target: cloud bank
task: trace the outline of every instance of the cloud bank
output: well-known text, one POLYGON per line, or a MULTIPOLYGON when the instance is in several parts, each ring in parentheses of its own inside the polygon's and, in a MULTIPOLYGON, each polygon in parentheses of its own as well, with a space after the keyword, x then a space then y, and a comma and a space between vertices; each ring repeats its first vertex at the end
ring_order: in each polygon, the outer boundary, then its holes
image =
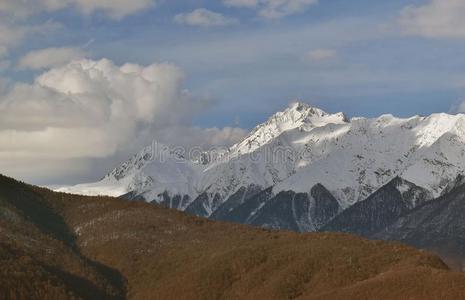
POLYGON ((183 137, 178 133, 183 131, 190 136, 189 142, 205 145, 220 143, 228 144, 234 142, 244 134, 240 129, 209 129, 191 128, 190 122, 194 114, 205 107, 205 103, 194 99, 183 87, 184 74, 182 70, 172 64, 156 64, 145 66, 134 64, 126 64, 119 66, 106 59, 96 61, 83 59, 50 70, 37 77, 32 84, 17 83, 0 97, 0 169, 4 172, 21 178, 35 176, 34 174, 46 174, 52 178, 62 172, 85 171, 84 166, 93 159, 107 159, 119 154, 128 155, 154 139, 167 143, 178 144, 183 137))
POLYGON ((429 38, 465 38, 465 1, 461 0, 430 0, 427 4, 419 6, 408 6, 404 8, 399 19, 399 23, 404 34, 421 36, 429 38))
POLYGON ((18 68, 22 69, 26 69, 37 70, 60 66, 70 62, 70 61, 80 59, 86 57, 87 53, 83 50, 78 48, 66 47, 53 47, 49 48, 31 51, 25 55, 19 60, 18 64, 18 68))
POLYGON ((309 6, 317 4, 319 0, 224 0, 223 3, 227 6, 234 7, 238 7, 253 8, 258 10, 258 16, 268 19, 279 19, 291 15, 304 12, 309 6))
POLYGON ((84 14, 90 15, 96 12, 101 12, 113 19, 120 19, 126 16, 148 8, 156 4, 158 2, 154 0, 133 0, 129 1, 125 0, 0 0, 0 13, 11 15, 18 17, 25 17, 43 12, 52 12, 67 8, 75 8, 84 14))
POLYGON ((179 24, 194 26, 212 27, 215 26, 225 26, 237 24, 240 22, 236 19, 227 17, 219 13, 214 12, 203 8, 200 8, 188 13, 179 14, 174 17, 174 21, 179 24))
POLYGON ((7 22, 1 18, 0 14, 0 54, 3 56, 8 54, 8 49, 16 46, 22 42, 28 36, 34 34, 40 35, 49 34, 57 29, 61 28, 61 24, 52 21, 48 21, 44 23, 40 24, 32 25, 16 24, 12 22, 7 22))

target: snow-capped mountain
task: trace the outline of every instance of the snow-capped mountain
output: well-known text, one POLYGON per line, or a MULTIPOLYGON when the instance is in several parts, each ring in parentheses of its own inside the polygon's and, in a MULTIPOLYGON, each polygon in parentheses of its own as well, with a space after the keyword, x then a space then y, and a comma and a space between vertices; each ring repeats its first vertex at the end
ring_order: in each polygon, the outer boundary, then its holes
POLYGON ((204 216, 224 215, 240 207, 249 206, 248 212, 255 215, 268 201, 282 192, 291 192, 309 195, 308 200, 318 203, 311 195, 312 188, 320 184, 336 199, 341 210, 363 200, 395 178, 399 177, 425 190, 425 194, 436 197, 465 169, 465 115, 434 114, 426 117, 397 118, 391 115, 383 115, 377 118, 348 118, 342 113, 331 114, 303 103, 293 103, 287 109, 272 116, 269 120, 255 128, 244 140, 222 152, 205 152, 197 160, 190 160, 175 152, 163 147, 148 147, 108 174, 100 182, 63 188, 61 191, 91 195, 104 194, 118 196, 126 194, 130 197, 155 202, 204 216), (254 202, 246 203, 255 196, 254 202))
POLYGON ((138 195, 144 194, 148 199, 153 196, 153 200, 165 192, 175 195, 189 195, 193 196, 199 193, 194 189, 197 185, 196 181, 201 178, 204 167, 196 162, 186 160, 181 156, 162 145, 155 145, 146 147, 139 153, 135 155, 105 176, 101 181, 94 183, 78 185, 59 189, 59 191, 70 192, 87 195, 99 195, 120 196, 132 192, 138 195))

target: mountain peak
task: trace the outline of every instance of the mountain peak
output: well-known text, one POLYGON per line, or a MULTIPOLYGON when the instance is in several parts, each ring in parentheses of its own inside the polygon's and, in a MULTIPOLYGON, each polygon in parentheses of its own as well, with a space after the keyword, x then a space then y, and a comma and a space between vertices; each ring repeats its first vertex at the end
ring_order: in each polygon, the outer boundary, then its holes
POLYGON ((296 102, 292 102, 284 111, 276 113, 272 118, 275 116, 285 115, 289 116, 294 117, 294 120, 304 119, 308 117, 321 117, 328 116, 329 114, 321 109, 310 105, 306 103, 298 101, 296 102))
POLYGON ((350 122, 346 116, 343 112, 339 112, 334 114, 327 113, 327 112, 319 108, 300 101, 295 101, 297 102, 292 102, 289 106, 283 113, 297 113, 303 115, 307 118, 327 118, 329 123, 341 123, 341 122, 345 123, 350 122))
POLYGON ((317 127, 321 127, 330 124, 339 124, 349 122, 343 113, 330 114, 316 107, 315 107, 303 102, 297 101, 292 103, 283 111, 278 112, 273 115, 265 122, 259 125, 241 142, 233 146, 231 149, 243 154, 254 150, 267 143, 283 133, 284 132, 298 128, 309 129, 317 127))
POLYGON ((317 115, 322 116, 327 115, 329 114, 319 108, 310 105, 304 102, 299 101, 295 101, 291 103, 290 103, 286 111, 292 111, 303 112, 317 115))
POLYGON ((265 127, 273 127, 277 129, 281 132, 307 125, 311 127, 320 127, 332 123, 338 124, 348 122, 347 118, 343 112, 331 114, 319 108, 315 107, 303 102, 298 101, 290 104, 284 111, 278 112, 273 115, 264 123, 256 127, 256 130, 265 127))

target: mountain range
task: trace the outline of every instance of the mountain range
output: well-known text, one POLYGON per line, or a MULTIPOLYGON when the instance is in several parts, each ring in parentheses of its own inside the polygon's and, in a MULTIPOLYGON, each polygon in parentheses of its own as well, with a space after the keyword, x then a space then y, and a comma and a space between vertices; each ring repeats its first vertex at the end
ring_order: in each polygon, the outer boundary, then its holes
POLYGON ((90 195, 112 195, 159 204, 211 219, 236 222, 274 229, 282 229, 302 232, 321 231, 339 231, 358 234, 364 237, 404 241, 414 245, 434 249, 448 254, 448 258, 457 256, 457 266, 462 269, 465 246, 460 240, 465 233, 458 213, 465 199, 460 198, 465 167, 465 114, 452 115, 444 113, 406 118, 398 118, 387 114, 376 118, 347 117, 344 113, 331 114, 306 104, 297 102, 270 117, 266 122, 255 127, 246 138, 229 148, 202 152, 193 158, 178 148, 165 147, 157 144, 147 147, 109 173, 99 182, 62 188, 58 191, 90 195), (443 239, 448 239, 446 248, 443 239))

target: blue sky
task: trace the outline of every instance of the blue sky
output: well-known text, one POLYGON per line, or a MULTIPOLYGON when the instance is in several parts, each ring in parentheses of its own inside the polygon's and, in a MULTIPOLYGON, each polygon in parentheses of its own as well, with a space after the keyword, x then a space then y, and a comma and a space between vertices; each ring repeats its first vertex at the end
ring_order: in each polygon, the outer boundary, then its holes
MULTIPOLYGON (((465 12, 465 4, 458 0, 401 0, 379 1, 357 0, 230 0, 219 1, 197 0, 140 0, 111 2, 100 0, 91 3, 80 0, 69 0, 56 3, 52 0, 25 0, 25 7, 13 0, 0 0, 0 75, 4 93, 0 95, 0 112, 2 102, 14 103, 17 99, 13 89, 22 82, 34 87, 36 77, 73 59, 87 58, 97 61, 105 57, 118 66, 130 62, 145 66, 157 63, 169 63, 180 69, 185 76, 180 89, 188 91, 191 101, 201 103, 192 108, 188 117, 171 108, 171 113, 190 120, 174 124, 165 121, 164 126, 187 126, 196 130, 211 128, 221 130, 225 127, 238 128, 245 132, 294 100, 299 99, 331 112, 343 111, 350 116, 363 116, 372 117, 385 113, 405 117, 417 114, 426 115, 436 112, 456 112, 462 110, 462 102, 465 97, 465 22, 462 17, 465 12), (16 31, 22 33, 14 38, 6 34, 16 31), (59 52, 50 52, 49 48, 60 48, 59 52), (36 53, 45 49, 41 57, 36 53)), ((102 166, 108 167, 135 149, 130 149, 97 155, 91 159, 116 157, 102 166)), ((135 128, 153 129, 155 125, 146 126, 137 119, 135 128)), ((17 121, 21 129, 11 127, 0 128, 22 132, 21 122, 17 121)), ((89 171, 81 171, 79 179, 88 178, 89 171)), ((90 157, 77 155, 79 160, 90 157)))
MULTIPOLYGON (((401 10, 408 5, 425 5, 429 1, 366 1, 322 0, 301 12, 276 20, 258 18, 254 9, 227 7, 219 1, 185 1, 165 1, 154 7, 129 15, 118 21, 107 18, 101 11, 86 17, 71 8, 34 16, 30 23, 38 23, 51 20, 62 24, 62 28, 46 36, 30 37, 14 50, 11 57, 13 61, 33 49, 64 46, 79 47, 89 42, 88 51, 93 58, 106 57, 118 63, 133 62, 143 64, 168 61, 179 66, 187 73, 186 86, 195 94, 212 98, 217 104, 196 119, 199 126, 230 126, 252 127, 294 99, 298 98, 331 111, 344 111, 350 115, 375 116, 385 112, 405 116, 443 111, 447 112, 465 96, 464 87, 451 83, 451 79, 465 75, 464 40, 430 39, 419 36, 406 36, 386 27, 394 27, 401 10), (172 17, 198 8, 205 8, 240 20, 240 25, 203 27, 175 24, 172 17), (315 49, 333 49, 338 57, 322 63, 302 63, 304 54, 315 49)), ((2 73, 4 77, 25 80, 31 79, 31 72, 8 70, 2 73)))

